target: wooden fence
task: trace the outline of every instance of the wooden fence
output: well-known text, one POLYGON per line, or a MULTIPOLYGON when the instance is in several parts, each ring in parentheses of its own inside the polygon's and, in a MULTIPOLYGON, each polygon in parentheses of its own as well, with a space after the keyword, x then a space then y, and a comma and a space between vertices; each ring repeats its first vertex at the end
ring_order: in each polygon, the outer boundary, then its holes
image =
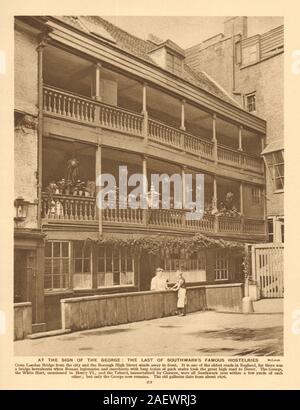
MULTIPOLYGON (((74 331, 90 329, 158 318, 174 315, 176 311, 177 299, 177 293, 172 291, 147 291, 145 292, 123 293, 108 295, 102 295, 62 299, 61 302, 62 328, 74 331)), ((187 313, 210 309, 214 309, 237 312, 241 311, 242 294, 242 284, 223 284, 225 285, 196 286, 187 289, 187 313)))
POLYGON ((259 288, 261 297, 266 298, 279 298, 283 297, 284 288, 283 273, 283 254, 284 246, 280 243, 267 243, 263 244, 251 245, 252 273, 252 278, 257 284, 259 288))

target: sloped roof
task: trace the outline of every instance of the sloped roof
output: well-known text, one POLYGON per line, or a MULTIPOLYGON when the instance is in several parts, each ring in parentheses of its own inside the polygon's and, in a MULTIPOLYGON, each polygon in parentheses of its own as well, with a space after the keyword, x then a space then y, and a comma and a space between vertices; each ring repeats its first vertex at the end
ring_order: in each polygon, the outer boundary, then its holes
MULTIPOLYGON (((152 51, 157 48, 157 45, 151 41, 144 40, 139 38, 116 26, 103 18, 99 16, 82 16, 78 17, 74 16, 54 16, 57 18, 78 29, 87 33, 97 35, 110 42, 114 40, 116 46, 121 49, 158 67, 158 64, 153 60, 149 54, 152 51), (94 26, 99 26, 98 31, 94 26)), ((181 74, 177 73, 175 75, 204 90, 229 103, 240 107, 240 105, 232 98, 214 81, 205 73, 191 68, 188 64, 184 63, 184 67, 181 74)))

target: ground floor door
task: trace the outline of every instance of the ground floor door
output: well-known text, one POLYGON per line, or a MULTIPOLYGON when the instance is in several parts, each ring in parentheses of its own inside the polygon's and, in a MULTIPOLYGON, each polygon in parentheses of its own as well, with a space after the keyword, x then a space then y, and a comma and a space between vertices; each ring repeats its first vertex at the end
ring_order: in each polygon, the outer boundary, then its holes
POLYGON ((251 249, 252 263, 252 276, 260 288, 261 297, 266 298, 279 298, 283 297, 284 288, 283 273, 283 254, 284 246, 280 243, 269 243, 265 244, 260 244, 252 245, 251 249))
POLYGON ((14 303, 27 302, 32 302, 32 315, 33 321, 36 316, 36 287, 35 283, 36 275, 36 258, 35 251, 19 249, 15 249, 14 256, 14 303))

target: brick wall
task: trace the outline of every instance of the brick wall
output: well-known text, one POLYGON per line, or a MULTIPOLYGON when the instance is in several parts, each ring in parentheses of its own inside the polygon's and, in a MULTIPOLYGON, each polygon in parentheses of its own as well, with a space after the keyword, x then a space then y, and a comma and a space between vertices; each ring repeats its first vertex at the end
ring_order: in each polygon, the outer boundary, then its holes
MULTIPOLYGON (((256 91, 256 101, 257 109, 254 114, 267 120, 267 143, 279 139, 283 140, 284 125, 283 114, 284 95, 283 94, 283 73, 284 55, 281 53, 258 63, 243 68, 236 64, 235 67, 235 89, 243 95, 256 91)), ((186 53, 188 63, 195 68, 206 72, 211 76, 237 100, 242 106, 243 102, 243 97, 232 94, 232 87, 233 83, 232 76, 232 38, 224 38, 207 47, 203 47, 196 46, 189 49, 186 53)), ((283 215, 283 193, 274 193, 274 189, 273 182, 267 170, 267 188, 266 192, 267 198, 267 215, 283 215)))

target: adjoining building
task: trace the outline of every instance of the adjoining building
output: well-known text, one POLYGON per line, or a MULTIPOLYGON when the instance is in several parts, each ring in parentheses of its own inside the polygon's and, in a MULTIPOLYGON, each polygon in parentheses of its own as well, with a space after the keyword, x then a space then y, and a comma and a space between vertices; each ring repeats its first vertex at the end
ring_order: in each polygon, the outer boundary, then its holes
POLYGON ((172 283, 177 269, 184 269, 188 284, 236 282, 242 279, 241 254, 235 250, 244 244, 267 241, 265 200, 266 178, 261 151, 265 149, 266 121, 242 108, 217 77, 212 78, 203 71, 194 69, 188 62, 185 51, 171 40, 162 41, 154 37, 146 41, 133 36, 99 17, 15 17, 15 281, 14 290, 15 302, 32 302, 34 331, 59 328, 60 324, 60 299, 78 295, 91 295, 100 293, 148 290, 156 267, 161 266, 172 283), (117 177, 119 165, 127 165, 129 176, 140 172, 150 180, 150 174, 204 174, 205 216, 198 220, 186 220, 186 209, 106 209, 100 212, 96 205, 96 177, 106 172, 117 177), (147 252, 147 247, 135 247, 135 243, 146 243, 170 243, 175 244, 159 254, 147 252), (204 248, 191 248, 188 257, 180 247, 180 241, 197 236, 204 248))
POLYGON ((248 17, 227 17, 224 22, 224 32, 202 42, 186 50, 186 61, 194 70, 203 70, 215 80, 246 110, 265 119, 267 123, 267 131, 265 145, 261 152, 266 163, 266 204, 268 224, 268 241, 279 243, 284 241, 284 210, 283 206, 284 184, 284 150, 283 141, 284 129, 283 106, 284 102, 283 87, 284 53, 284 26, 280 25, 264 33, 248 36, 248 17))

